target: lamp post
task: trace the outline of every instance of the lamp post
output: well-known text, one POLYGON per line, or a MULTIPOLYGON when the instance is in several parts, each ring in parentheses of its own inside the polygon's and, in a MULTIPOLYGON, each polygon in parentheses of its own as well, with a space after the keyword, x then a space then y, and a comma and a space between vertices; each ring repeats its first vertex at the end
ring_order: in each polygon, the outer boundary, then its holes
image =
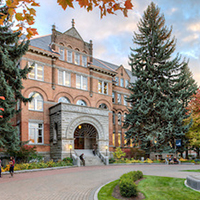
POLYGON ((108 146, 107 145, 105 146, 106 152, 106 156, 109 156, 107 154, 108 146))
POLYGON ((70 158, 72 158, 71 149, 72 149, 72 145, 70 143, 69 147, 70 151, 70 158))
MULTIPOLYGON (((154 142, 156 148, 156 152, 157 154, 157 141, 155 139, 154 142)), ((158 156, 156 153, 156 159, 158 160, 158 156)))

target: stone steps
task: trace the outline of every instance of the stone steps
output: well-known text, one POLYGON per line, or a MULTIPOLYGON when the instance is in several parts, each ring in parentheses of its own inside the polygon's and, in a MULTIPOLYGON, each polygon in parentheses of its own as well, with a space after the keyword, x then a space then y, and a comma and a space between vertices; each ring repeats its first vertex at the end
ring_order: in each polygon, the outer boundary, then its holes
POLYGON ((93 154, 92 150, 85 149, 81 150, 75 150, 75 151, 79 157, 82 153, 84 153, 85 161, 85 165, 88 166, 103 165, 104 165, 104 164, 97 155, 95 157, 93 154))

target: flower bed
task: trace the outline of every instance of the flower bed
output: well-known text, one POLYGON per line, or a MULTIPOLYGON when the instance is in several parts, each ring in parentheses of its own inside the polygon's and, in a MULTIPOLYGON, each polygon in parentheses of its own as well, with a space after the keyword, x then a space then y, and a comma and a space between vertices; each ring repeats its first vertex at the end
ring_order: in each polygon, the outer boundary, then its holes
MULTIPOLYGON (((15 171, 21 170, 36 169, 45 168, 54 167, 69 166, 73 166, 72 161, 72 159, 70 158, 64 158, 61 162, 61 160, 57 162, 53 162, 53 160, 51 160, 47 162, 37 162, 27 163, 15 164, 15 171)), ((2 166, 2 172, 3 172, 9 171, 9 165, 7 165, 3 168, 2 166)))

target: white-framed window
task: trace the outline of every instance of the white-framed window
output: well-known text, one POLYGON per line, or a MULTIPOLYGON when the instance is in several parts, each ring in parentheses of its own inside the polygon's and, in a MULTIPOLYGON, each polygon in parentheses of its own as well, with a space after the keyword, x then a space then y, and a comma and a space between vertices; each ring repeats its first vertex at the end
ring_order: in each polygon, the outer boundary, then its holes
POLYGON ((87 67, 87 56, 83 55, 82 58, 82 66, 87 67))
POLYGON ((118 125, 121 125, 122 120, 121 117, 122 116, 120 112, 117 114, 118 118, 118 125))
POLYGON ((116 84, 118 87, 119 83, 119 78, 117 77, 115 77, 116 84))
POLYGON ((125 80, 125 87, 127 88, 129 85, 129 81, 127 80, 125 80))
POLYGON ((113 120, 113 124, 115 124, 115 112, 113 110, 112 115, 113 118, 111 119, 113 120))
POLYGON ((115 103, 115 94, 116 93, 112 92, 112 103, 115 103))
POLYGON ((127 97, 128 96, 124 95, 124 105, 127 106, 127 102, 126 99, 127 97))
POLYGON ((103 103, 99 105, 99 108, 104 109, 108 109, 107 105, 103 103))
POLYGON ((66 103, 70 103, 70 100, 66 97, 60 97, 58 100, 59 104, 61 102, 66 103))
POLYGON ((29 95, 29 99, 33 94, 33 96, 31 103, 30 101, 28 105, 29 110, 42 111, 43 111, 43 98, 39 93, 35 92, 31 92, 29 95))
POLYGON ((87 77, 80 75, 76 75, 76 88, 80 89, 87 90, 87 77))
POLYGON ((78 100, 76 104, 79 105, 83 106, 87 106, 86 102, 83 100, 78 100))
POLYGON ((76 52, 75 55, 75 63, 76 65, 80 65, 80 54, 76 52))
POLYGON ((124 78, 121 78, 120 81, 120 86, 123 87, 124 87, 124 78))
POLYGON ((67 61, 70 63, 72 63, 72 51, 71 50, 67 50, 67 61))
POLYGON ((58 70, 58 84, 61 85, 70 86, 71 84, 71 74, 65 71, 62 71, 58 70))
POLYGON ((29 72, 29 78, 32 79, 43 81, 44 77, 44 75, 43 66, 39 65, 40 64, 35 63, 35 66, 32 62, 32 65, 30 62, 28 63, 29 67, 33 67, 32 68, 31 72, 29 72))
POLYGON ((108 94, 108 83, 103 81, 99 80, 98 85, 98 93, 104 94, 108 94))
POLYGON ((29 144, 43 144, 43 123, 35 123, 29 122, 29 144))
POLYGON ((117 94, 117 103, 119 103, 120 105, 121 101, 121 94, 117 94))
POLYGON ((64 48, 60 47, 59 50, 60 57, 59 58, 60 60, 64 60, 65 58, 64 59, 65 55, 64 52, 64 48))

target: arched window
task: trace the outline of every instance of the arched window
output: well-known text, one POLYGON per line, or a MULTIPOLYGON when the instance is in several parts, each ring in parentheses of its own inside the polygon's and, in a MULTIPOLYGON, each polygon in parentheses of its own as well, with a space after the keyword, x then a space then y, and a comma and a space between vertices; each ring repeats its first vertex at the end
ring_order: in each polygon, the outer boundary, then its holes
POLYGON ((33 97, 33 98, 31 102, 29 102, 28 106, 29 110, 42 111, 43 111, 43 98, 39 93, 35 92, 31 92, 29 95, 29 99, 32 95, 33 97))
POLYGON ((70 103, 69 99, 66 97, 60 97, 58 100, 59 104, 61 102, 66 103, 70 103))
POLYGON ((99 108, 104 109, 108 109, 107 105, 103 103, 99 105, 99 108))
POLYGON ((118 116, 118 125, 121 125, 121 113, 119 111, 118 116))
POLYGON ((76 104, 79 105, 83 106, 87 106, 86 102, 83 100, 78 100, 76 104))

